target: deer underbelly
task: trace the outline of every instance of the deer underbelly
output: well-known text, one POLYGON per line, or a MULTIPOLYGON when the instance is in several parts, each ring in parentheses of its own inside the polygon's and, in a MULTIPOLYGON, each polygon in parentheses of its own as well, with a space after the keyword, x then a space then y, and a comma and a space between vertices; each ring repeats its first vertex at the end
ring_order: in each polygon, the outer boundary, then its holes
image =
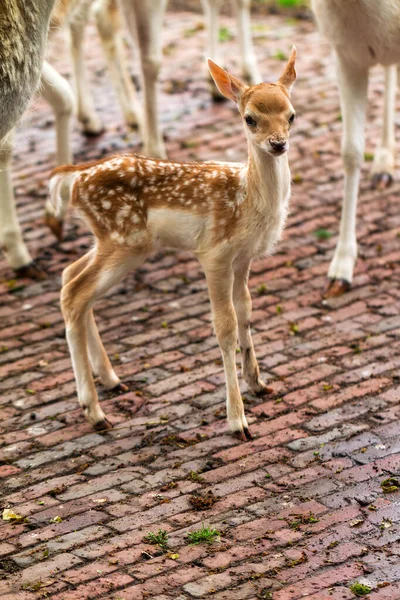
POLYGON ((205 230, 206 222, 206 217, 201 215, 186 212, 182 210, 166 209, 150 209, 148 216, 148 227, 153 239, 154 243, 157 247, 168 247, 189 250, 197 250, 200 244, 205 230))

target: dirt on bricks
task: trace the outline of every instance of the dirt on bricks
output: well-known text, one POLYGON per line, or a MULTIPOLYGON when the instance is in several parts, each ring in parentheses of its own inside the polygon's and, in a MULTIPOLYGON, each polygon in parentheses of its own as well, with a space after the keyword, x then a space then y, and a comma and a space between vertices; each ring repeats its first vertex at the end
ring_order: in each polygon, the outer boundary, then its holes
MULTIPOLYGON (((385 192, 371 191, 368 160, 363 167, 358 215, 359 255, 352 290, 342 297, 323 302, 321 294, 338 232, 343 178, 340 154, 341 120, 331 52, 310 22, 257 11, 253 32, 261 69, 267 80, 276 79, 293 42, 298 49, 298 79, 292 95, 298 118, 291 137, 290 160, 293 179, 293 197, 285 234, 274 255, 254 262, 250 285, 253 301, 252 331, 262 374, 272 393, 259 399, 242 387, 246 411, 254 439, 245 444, 229 434, 226 423, 224 379, 219 350, 213 333, 205 280, 197 262, 188 253, 167 251, 156 255, 97 304, 95 314, 108 354, 130 392, 117 395, 98 387, 103 408, 115 428, 102 434, 92 431, 78 405, 59 303, 61 270, 88 250, 92 241, 83 223, 69 213, 64 241, 58 244, 42 222, 48 177, 54 165, 54 118, 45 102, 37 98, 16 135, 14 178, 19 216, 30 251, 49 275, 47 281, 16 280, 4 259, 0 263, 0 450, 1 506, 15 516, 0 523, 0 600, 146 600, 189 600, 200 598, 218 600, 350 600, 362 594, 370 600, 400 599, 400 438, 399 411, 400 377, 400 177, 397 171, 394 185, 385 192), (186 535, 203 527, 218 531, 208 543, 192 545, 186 535)), ((160 114, 169 155, 173 160, 245 160, 247 149, 236 109, 231 103, 212 104, 203 59, 206 40, 200 13, 167 13, 160 90, 160 114)), ((138 134, 125 128, 93 26, 87 44, 87 60, 96 103, 107 130, 98 138, 85 139, 75 124, 73 146, 75 161, 89 160, 121 151, 140 150, 138 134)), ((365 147, 368 158, 382 132, 383 70, 373 69, 365 147)), ((224 16, 223 62, 235 74, 239 74, 236 27, 230 16, 224 16)), ((71 76, 62 34, 51 44, 50 57, 63 74, 71 76)))

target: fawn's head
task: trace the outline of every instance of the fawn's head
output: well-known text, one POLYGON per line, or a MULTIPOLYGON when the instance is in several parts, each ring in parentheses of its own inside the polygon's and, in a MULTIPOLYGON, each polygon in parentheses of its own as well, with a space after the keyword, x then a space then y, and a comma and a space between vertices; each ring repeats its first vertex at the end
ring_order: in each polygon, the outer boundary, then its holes
POLYGON ((290 56, 283 72, 276 84, 268 83, 263 83, 253 86, 247 86, 238 79, 228 73, 209 59, 208 64, 211 74, 218 88, 223 95, 236 103, 243 119, 247 138, 252 143, 276 158, 286 152, 289 146, 288 141, 290 127, 295 117, 295 112, 290 101, 290 93, 296 77, 295 65, 296 53, 296 48, 293 46, 290 56))

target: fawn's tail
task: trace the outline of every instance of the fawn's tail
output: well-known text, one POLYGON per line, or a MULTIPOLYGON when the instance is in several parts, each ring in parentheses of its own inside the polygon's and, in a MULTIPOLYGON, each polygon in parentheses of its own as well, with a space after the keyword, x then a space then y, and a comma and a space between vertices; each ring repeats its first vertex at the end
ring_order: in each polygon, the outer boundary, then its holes
POLYGON ((63 219, 71 196, 74 181, 78 176, 81 169, 73 165, 67 165, 65 166, 58 167, 52 171, 49 184, 49 203, 53 213, 57 219, 63 219))

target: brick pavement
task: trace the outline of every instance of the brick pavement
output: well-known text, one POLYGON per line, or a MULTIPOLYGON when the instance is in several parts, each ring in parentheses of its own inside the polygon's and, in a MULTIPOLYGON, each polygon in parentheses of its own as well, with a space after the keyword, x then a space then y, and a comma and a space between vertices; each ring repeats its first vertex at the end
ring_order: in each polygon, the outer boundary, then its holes
MULTIPOLYGON (((398 183, 383 193, 371 191, 364 165, 358 228, 360 248, 353 290, 340 298, 321 303, 321 291, 337 233, 342 180, 339 153, 341 123, 330 54, 311 23, 260 15, 255 26, 256 46, 264 74, 275 77, 283 65, 276 56, 297 43, 299 79, 292 99, 299 115, 289 151, 294 182, 291 214, 283 240, 274 256, 255 262, 250 283, 254 303, 253 326, 256 349, 263 375, 274 392, 260 400, 242 389, 255 440, 240 444, 226 429, 223 378, 218 348, 212 333, 205 281, 198 265, 189 254, 166 252, 156 256, 97 305, 96 316, 109 354, 130 391, 119 396, 100 390, 102 404, 115 427, 110 433, 94 433, 85 422, 77 403, 58 301, 61 269, 85 251, 91 241, 82 223, 70 214, 65 241, 58 246, 41 221, 48 177, 54 161, 53 118, 41 100, 18 132, 15 177, 19 211, 28 244, 50 276, 46 282, 16 281, 4 261, 0 263, 0 416, 2 504, 25 518, 1 523, 1 600, 59 599, 180 600, 211 597, 215 600, 299 600, 345 600, 356 597, 349 587, 356 581, 370 586, 369 600, 400 599, 400 492, 383 493, 382 481, 399 475, 400 455, 398 412, 400 345, 399 232, 398 183), (210 545, 190 545, 185 535, 203 524, 220 530, 220 540, 210 545), (165 550, 142 539, 159 528, 169 533, 165 550), (196 512, 190 499, 212 492, 216 500, 210 508, 196 512)), ((244 159, 244 140, 233 105, 211 105, 201 63, 204 35, 199 14, 168 14, 162 75, 161 112, 170 156, 175 159, 244 159)), ((137 134, 126 134, 97 44, 92 41, 89 62, 97 102, 108 129, 99 139, 84 139, 76 128, 72 139, 77 160, 137 147, 137 134)), ((366 150, 372 153, 381 121, 382 71, 373 72, 366 150)), ((235 40, 223 44, 230 68, 237 64, 235 40)), ((60 37, 52 49, 63 72, 68 72, 60 37)), ((226 16, 225 25, 233 31, 233 22, 226 16)))

